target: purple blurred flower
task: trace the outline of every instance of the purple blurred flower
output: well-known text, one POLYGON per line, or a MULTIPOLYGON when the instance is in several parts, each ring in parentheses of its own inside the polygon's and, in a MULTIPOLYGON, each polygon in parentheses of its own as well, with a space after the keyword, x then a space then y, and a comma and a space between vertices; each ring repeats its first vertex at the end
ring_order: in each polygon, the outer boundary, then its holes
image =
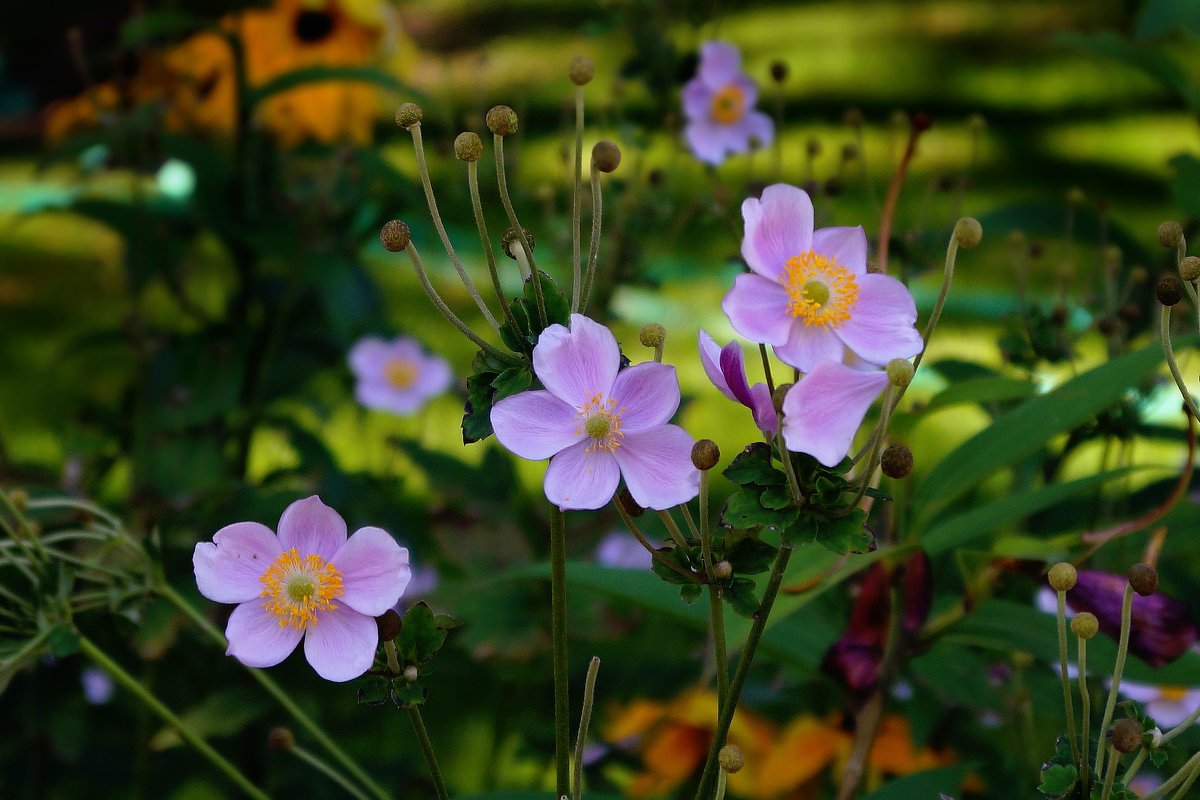
POLYGON ((1119 689, 1121 694, 1141 704, 1159 726, 1172 727, 1179 725, 1200 706, 1200 690, 1176 686, 1141 684, 1122 679, 1119 689))
MULTIPOLYGON (((1137 655, 1150 666, 1160 667, 1175 660, 1189 649, 1197 639, 1197 628, 1183 603, 1159 593, 1144 597, 1134 593, 1132 605, 1129 651, 1137 655)), ((1122 598, 1127 580, 1125 576, 1092 570, 1079 570, 1076 586, 1067 594, 1067 602, 1076 611, 1089 611, 1097 617, 1101 631, 1115 640, 1120 634, 1122 598)))
POLYGON ((81 673, 81 683, 84 696, 87 702, 93 705, 102 705, 108 703, 114 694, 115 686, 110 676, 101 669, 94 667, 85 667, 81 673))
POLYGON ((867 274, 867 239, 861 226, 814 229, 813 205, 805 191, 786 184, 775 184, 764 189, 761 200, 748 197, 741 206, 746 228, 741 252, 752 273, 739 275, 721 304, 736 331, 752 341, 772 345, 780 360, 806 373, 822 360, 842 361, 847 348, 865 361, 882 366, 892 359, 914 357, 924 345, 914 326, 917 314, 912 296, 902 282, 883 274, 867 274))
POLYGON ((452 383, 452 374, 448 362, 434 355, 427 355, 416 340, 408 337, 398 337, 388 341, 375 337, 367 337, 358 341, 349 352, 348 362, 356 378, 356 396, 360 404, 368 408, 383 410, 402 415, 414 413, 428 400, 446 391, 452 383))
POLYGON ((825 466, 836 466, 847 454, 870 406, 888 384, 887 372, 877 370, 863 371, 832 361, 822 361, 788 391, 783 402, 783 433, 786 446, 791 451, 810 454, 825 466))
POLYGON ((750 149, 752 138, 760 148, 770 143, 774 136, 774 125, 770 117, 754 109, 758 94, 757 85, 740 70, 740 53, 735 46, 722 42, 703 43, 696 76, 683 89, 684 112, 688 122, 684 135, 695 156, 704 163, 719 164, 730 154, 746 152, 750 149))
POLYGON ((625 531, 617 530, 606 534, 599 543, 595 552, 596 561, 603 566, 616 568, 639 569, 647 569, 651 567, 653 558, 649 552, 630 534, 625 531))
POLYGON ((699 330, 699 350, 702 364, 708 377, 721 393, 730 399, 751 409, 756 426, 768 437, 773 437, 777 431, 778 419, 770 391, 765 383, 760 382, 751 387, 747 381, 741 345, 737 342, 732 342, 720 348, 707 332, 699 330))
POLYGON ((556 324, 544 329, 533 352, 533 371, 546 389, 522 392, 499 401, 492 409, 491 422, 498 441, 515 454, 530 460, 552 458, 543 483, 546 497, 562 509, 597 509, 611 500, 622 477, 635 501, 643 507, 662 510, 692 499, 699 492, 699 474, 691 461, 692 437, 679 426, 667 424, 679 406, 680 390, 674 367, 650 361, 620 370, 620 350, 610 330, 582 315, 572 314, 570 328, 556 324))
POLYGON ((347 525, 340 515, 314 496, 292 503, 281 516, 278 536, 265 526, 254 522, 239 522, 224 527, 215 534, 212 543, 197 543, 194 553, 194 568, 199 592, 214 602, 237 604, 225 629, 229 644, 227 652, 249 667, 270 667, 282 662, 304 637, 306 658, 321 677, 339 683, 359 676, 372 666, 379 636, 374 618, 393 607, 406 588, 411 574, 407 551, 381 528, 365 527, 347 538, 347 525))

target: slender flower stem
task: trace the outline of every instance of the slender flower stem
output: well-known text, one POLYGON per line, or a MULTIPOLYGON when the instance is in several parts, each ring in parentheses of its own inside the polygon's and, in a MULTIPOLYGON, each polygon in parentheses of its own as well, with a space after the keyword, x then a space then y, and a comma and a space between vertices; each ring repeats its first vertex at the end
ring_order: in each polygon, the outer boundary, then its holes
MULTIPOLYGON (((381 786, 310 717, 289 696, 267 673, 260 669, 246 668, 251 677, 263 687, 299 725, 339 763, 379 800, 392 800, 392 794, 381 786)), ((205 634, 224 651, 228 646, 228 641, 218 629, 180 594, 164 581, 159 580, 156 591, 180 610, 205 634)))
POLYGON ((1089 797, 1090 770, 1089 765, 1091 701, 1087 681, 1086 655, 1087 649, 1087 640, 1077 636, 1078 660, 1078 681, 1081 700, 1081 736, 1080 753, 1082 761, 1080 768, 1080 772, 1083 788, 1083 797, 1089 797))
POLYGON ((394 641, 388 641, 384 643, 385 655, 389 671, 393 675, 397 676, 401 674, 403 670, 399 662, 397 649, 394 641))
POLYGON ((701 545, 704 565, 709 582, 708 590, 711 634, 712 634, 717 685, 718 715, 726 702, 729 691, 728 657, 721 587, 717 585, 714 570, 715 565, 711 544, 711 530, 709 512, 709 470, 701 470, 699 489, 699 538, 701 545))
POLYGON ((1097 772, 1101 771, 1103 767, 1104 752, 1103 748, 1104 740, 1103 733, 1108 729, 1115 707, 1128 649, 1131 626, 1131 615, 1133 591, 1132 586, 1127 583, 1123 594, 1121 626, 1115 666, 1111 685, 1100 728, 1101 736, 1100 742, 1097 748, 1096 763, 1097 772))
POLYGON ((595 284, 602 227, 603 207, 601 174, 593 160, 590 170, 590 183, 592 195, 592 226, 589 241, 589 250, 584 289, 582 294, 580 313, 584 313, 590 300, 591 294, 595 284))
POLYGON ((357 800, 369 800, 368 796, 360 789, 339 772, 334 769, 314 754, 294 743, 289 752, 336 783, 345 791, 357 800))
POLYGON ((493 287, 505 318, 513 332, 520 335, 522 331, 516 321, 501 284, 495 255, 488 232, 479 192, 478 177, 478 161, 469 161, 468 166, 468 181, 474 216, 482 247, 486 258, 493 287))
POLYGON ((668 531, 672 539, 682 552, 686 553, 688 548, 687 542, 669 510, 661 510, 657 512, 660 519, 668 531))
POLYGON ((959 246, 957 238, 952 232, 950 239, 944 263, 943 279, 933 308, 922 335, 924 346, 914 359, 914 371, 919 367, 927 350, 928 344, 941 316, 952 281, 956 265, 956 259, 959 246))
POLYGON ((570 754, 569 709, 566 613, 565 520, 563 511, 552 503, 550 511, 552 617, 551 624, 552 632, 555 727, 556 795, 560 798, 570 792, 570 754))
POLYGON ((793 544, 784 541, 777 555, 759 607, 755 613, 753 623, 744 645, 732 680, 727 698, 718 715, 718 721, 696 794, 696 800, 707 800, 714 787, 719 765, 718 755, 725 742, 750 666, 765 629, 766 623, 776 598, 785 571, 793 550, 793 544))
POLYGON ((139 682, 84 635, 79 638, 80 651, 164 721, 178 732, 181 738, 207 759, 243 791, 247 796, 260 800, 270 800, 269 796, 259 789, 231 763, 216 751, 139 682))
MULTIPOLYGON (((1141 800, 1159 800, 1178 787, 1186 780, 1195 780, 1195 771, 1200 769, 1200 751, 1191 757, 1173 776, 1155 790, 1144 796, 1141 800)), ((1175 795, 1180 798, 1183 795, 1175 795)))
POLYGON ((1168 367, 1188 409, 1193 417, 1200 418, 1200 411, 1187 388, 1174 355, 1170 334, 1171 306, 1163 305, 1160 310, 1160 339, 1168 367))
POLYGON ((1179 788, 1179 790, 1172 798, 1172 800, 1183 800, 1200 775, 1200 765, 1195 765, 1192 769, 1190 773, 1179 788))
POLYGON ((513 228, 528 260, 534 287, 536 303, 542 326, 549 325, 542 288, 540 274, 537 268, 532 245, 517 217, 509 195, 506 177, 503 137, 497 134, 493 134, 494 153, 497 181, 501 200, 511 227, 513 228))
POLYGON ((429 211, 444 248, 465 287, 487 321, 497 332, 499 328, 497 321, 484 301, 463 266, 451 242, 440 215, 427 167, 422 139, 421 124, 418 122, 409 128, 413 141, 418 169, 429 211))
POLYGON ((1163 743, 1164 745, 1182 733, 1190 729, 1200 717, 1200 707, 1198 707, 1175 727, 1163 735, 1163 743))
POLYGON ((1100 800, 1110 800, 1117 770, 1119 761, 1119 755, 1110 745, 1108 749, 1109 764, 1105 776, 1100 800))
POLYGON ((924 130, 913 127, 910 132, 905 150, 889 185, 882 210, 880 228, 877 243, 877 264, 868 266, 868 272, 888 274, 888 255, 892 223, 908 166, 915 153, 916 142, 924 130))
MULTIPOLYGON (((1068 737, 1074 764, 1080 764, 1080 753, 1076 738, 1076 725, 1068 669, 1068 655, 1065 614, 1065 591, 1057 591, 1057 627, 1059 651, 1060 671, 1068 729, 1068 737)), ((1088 748, 1088 743, 1084 742, 1084 748, 1088 748)))
POLYGON ((1149 749, 1144 746, 1142 746, 1123 774, 1121 782, 1126 785, 1136 776, 1138 770, 1144 762, 1150 753, 1149 749))
POLYGON ((582 86, 577 86, 575 93, 575 152, 573 176, 572 251, 573 278, 571 308, 572 312, 577 312, 580 306, 583 278, 580 252, 582 201, 582 173, 584 114, 584 91, 582 86))
POLYGON ((438 800, 448 800, 449 796, 438 764, 431 740, 426 729, 418 705, 408 705, 407 710, 422 751, 423 756, 434 783, 436 793, 438 800))
POLYGON ((784 471, 787 477, 793 500, 799 503, 804 500, 790 455, 790 451, 787 449, 783 433, 783 425, 779 424, 775 439, 780 459, 784 467, 784 471))
POLYGON ((571 800, 581 800, 582 796, 583 762, 587 735, 594 703, 595 685, 600 661, 599 657, 593 657, 590 662, 586 676, 582 708, 575 749, 571 800))
POLYGON ((652 545, 621 504, 619 500, 614 500, 613 504, 628 528, 652 557, 657 562, 685 577, 691 582, 698 582, 696 574, 684 568, 662 554, 652 545))
POLYGON ((725 796, 727 783, 727 772, 723 767, 719 769, 717 782, 717 786, 714 800, 723 800, 725 796))
POLYGON ((774 395, 775 389, 769 358, 765 344, 759 344, 759 349, 764 371, 765 381, 772 396, 774 395))

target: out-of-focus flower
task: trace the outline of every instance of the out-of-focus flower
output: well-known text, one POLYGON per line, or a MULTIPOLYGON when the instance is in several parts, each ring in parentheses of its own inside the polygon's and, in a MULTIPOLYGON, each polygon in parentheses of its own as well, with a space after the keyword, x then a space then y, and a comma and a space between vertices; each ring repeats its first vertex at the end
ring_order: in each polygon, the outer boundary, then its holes
POLYGON ((93 705, 100 705, 107 704, 111 699, 116 688, 110 676, 101 669, 89 666, 83 669, 80 676, 83 693, 87 702, 93 705))
POLYGON ((238 604, 230 617, 225 634, 230 643, 227 652, 249 667, 270 667, 282 662, 304 637, 306 658, 321 677, 338 682, 354 679, 371 667, 379 640, 375 618, 394 606, 405 590, 411 575, 407 551, 381 528, 365 527, 347 538, 347 525, 340 515, 314 496, 294 502, 284 512, 278 526, 278 536, 265 526, 252 521, 227 525, 215 534, 212 541, 196 544, 193 561, 198 588, 204 596, 216 602, 238 604))
POLYGON ((680 390, 674 367, 650 361, 620 370, 620 352, 613 334, 605 327, 581 315, 572 314, 570 328, 556 324, 544 329, 533 352, 533 368, 545 389, 522 392, 499 401, 492 409, 491 422, 498 440, 515 455, 532 460, 552 458, 543 484, 546 497, 562 509, 596 509, 611 500, 622 476, 635 502, 647 508, 663 510, 692 499, 699 492, 699 474, 691 461, 692 437, 680 427, 668 423, 680 404, 680 390))
MULTIPOLYGON (((1131 623, 1129 650, 1151 666, 1160 667, 1175 660, 1191 648, 1197 637, 1197 629, 1184 603, 1160 593, 1144 596, 1134 593, 1132 600, 1131 623)), ((1119 638, 1122 600, 1127 580, 1125 576, 1093 570, 1079 570, 1076 586, 1067 593, 1067 602, 1076 611, 1089 611, 1097 617, 1101 631, 1113 639, 1119 638)))
POLYGON ((834 467, 845 458, 870 406, 888 384, 887 373, 879 370, 858 370, 833 361, 821 361, 786 393, 783 405, 783 433, 786 446, 790 451, 808 453, 825 466, 834 467))
POLYGON ((409 337, 397 337, 389 341, 376 337, 368 337, 358 341, 351 350, 348 357, 349 365, 356 378, 356 397, 363 406, 403 415, 415 413, 430 399, 445 392, 451 385, 453 378, 450 366, 446 361, 434 355, 427 355, 417 341, 409 337))
POLYGON ((789 796, 799 788, 822 775, 833 762, 848 755, 852 744, 852 737, 840 728, 814 716, 806 714, 792 720, 783 730, 764 759, 752 797, 767 798, 789 796))
POLYGON ((868 758, 868 766, 877 777, 902 776, 954 763, 957 759, 952 752, 928 747, 917 748, 913 741, 910 723, 906 718, 890 714, 883 719, 868 758))
POLYGON ((595 553, 596 561, 603 566, 632 569, 650 569, 653 559, 651 555, 635 538, 625 531, 615 530, 605 535, 598 544, 595 553))
POLYGON ((1150 773, 1144 773, 1136 776, 1128 783, 1127 788, 1138 797, 1143 797, 1160 788, 1164 781, 1160 776, 1150 773))
POLYGON ((741 207, 746 226, 741 252, 752 273, 739 275, 722 305, 735 330, 752 341, 772 345, 780 360, 807 373, 823 360, 842 361, 847 348, 866 362, 882 366, 892 359, 907 359, 920 352, 924 344, 914 325, 917 315, 913 298, 902 282, 883 274, 867 274, 867 240, 862 227, 833 227, 814 230, 813 206, 807 192, 784 183, 765 188, 761 198, 747 198, 741 207))
POLYGON ((76 97, 57 101, 46 107, 43 126, 45 138, 52 143, 59 142, 76 131, 93 127, 107 114, 114 112, 118 107, 120 98, 115 86, 110 83, 103 83, 76 97))
POLYGON ((765 383, 760 382, 751 387, 747 380, 741 345, 735 341, 720 348, 707 332, 699 330, 699 350, 702 364, 708 377, 721 393, 730 399, 740 403, 752 411, 755 423, 766 436, 771 437, 776 433, 778 421, 770 390, 765 383))
POLYGON ((1177 686, 1142 684, 1122 679, 1119 689, 1121 694, 1143 705, 1148 715, 1160 726, 1171 727, 1179 725, 1200 706, 1200 689, 1177 686))
POLYGON ((729 154, 747 152, 754 141, 759 148, 768 145, 774 137, 774 124, 769 116, 754 109, 758 94, 756 83, 740 71, 741 56, 736 46, 723 42, 703 43, 696 76, 685 87, 683 93, 684 111, 688 121, 684 135, 697 159, 710 164, 720 164, 729 154))

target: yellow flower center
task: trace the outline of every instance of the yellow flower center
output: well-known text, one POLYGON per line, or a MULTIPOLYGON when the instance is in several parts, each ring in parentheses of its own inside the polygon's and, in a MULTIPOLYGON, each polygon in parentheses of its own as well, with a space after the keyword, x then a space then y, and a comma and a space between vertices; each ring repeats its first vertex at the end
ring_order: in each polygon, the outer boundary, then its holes
POLYGON ((836 328, 849 318, 858 298, 858 286, 854 274, 836 260, 810 251, 788 259, 780 279, 789 296, 789 312, 793 317, 800 318, 806 326, 830 325, 836 328))
POLYGON ((399 389, 409 389, 414 383, 417 376, 417 366, 409 359, 394 359, 388 363, 385 369, 387 380, 395 387, 399 389))
POLYGON ((300 630, 317 623, 316 612, 337 609, 333 600, 344 593, 341 573, 332 564, 315 554, 301 558, 296 548, 282 552, 261 577, 263 607, 277 618, 279 627, 293 627, 300 630))
POLYGON ((585 450, 589 454, 599 449, 612 453, 620 446, 620 441, 625 435, 621 432, 620 416, 624 409, 618 409, 615 400, 603 397, 598 393, 591 396, 582 407, 577 407, 579 414, 577 434, 586 434, 592 441, 585 450))
POLYGON ((1170 702, 1180 702, 1186 698, 1188 691, 1186 687, 1176 686, 1159 686, 1160 698, 1170 702))
POLYGON ((745 97, 743 91, 735 84, 728 84, 713 94, 710 112, 713 118, 720 124, 729 125, 737 122, 745 113, 745 97))

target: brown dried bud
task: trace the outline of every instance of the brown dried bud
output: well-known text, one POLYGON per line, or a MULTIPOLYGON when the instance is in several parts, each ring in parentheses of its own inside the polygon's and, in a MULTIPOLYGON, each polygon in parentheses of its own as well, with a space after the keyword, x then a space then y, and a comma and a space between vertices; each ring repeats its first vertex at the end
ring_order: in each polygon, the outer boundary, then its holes
POLYGON ((613 142, 606 140, 601 140, 594 145, 592 152, 592 161, 600 172, 611 173, 617 169, 621 162, 621 152, 619 147, 613 142))
POLYGON ((852 107, 846 110, 843 115, 843 123, 853 128, 861 127, 864 123, 864 116, 860 109, 852 107))
POLYGON ((742 769, 745 763, 744 755, 741 749, 735 745, 730 744, 722 747, 718 754, 718 760, 721 767, 726 772, 730 774, 736 773, 742 769))
POLYGON ((955 225, 953 234, 959 246, 965 249, 969 249, 973 248, 979 244, 982 238, 983 233, 981 225, 976 219, 969 217, 965 217, 958 220, 955 225))
POLYGON ((1118 315, 1122 321, 1131 326, 1136 324, 1141 321, 1144 315, 1142 308, 1135 303, 1129 302, 1122 305, 1118 311, 1118 315))
POLYGON ((1075 567, 1071 564, 1067 562, 1059 562, 1052 566, 1048 572, 1048 582, 1052 589, 1058 592, 1065 592, 1071 590, 1076 584, 1078 575, 1075 567))
POLYGON ((691 459, 693 464, 698 470, 705 471, 710 470, 718 464, 720 459, 720 453, 719 448, 715 442, 709 439, 700 439, 694 445, 691 452, 691 459))
POLYGON ((380 640, 384 642, 392 641, 399 635, 402 624, 402 620, 398 612, 393 609, 389 609, 375 619, 377 626, 380 640))
MULTIPOLYGON (((514 241, 517 247, 521 247, 520 237, 515 228, 509 227, 503 233, 501 237, 502 250, 511 258, 515 260, 514 250, 514 241)), ((524 228, 525 237, 528 242, 530 250, 534 250, 536 247, 533 235, 527 228, 524 228)))
POLYGON ((1172 221, 1166 221, 1159 225, 1157 232, 1157 237, 1161 246, 1168 248, 1174 248, 1178 246, 1183 236, 1182 228, 1178 222, 1172 221))
POLYGON ((591 59, 584 56, 576 56, 570 61, 568 69, 568 74, 571 81, 578 86, 584 86, 593 79, 595 70, 594 64, 591 59))
POLYGON ((514 110, 506 105, 497 105, 490 109, 486 116, 486 125, 492 133, 502 137, 516 133, 519 127, 518 118, 514 110))
POLYGON ((826 196, 832 198, 836 198, 842 193, 843 187, 842 181, 835 175, 830 177, 826 180, 824 188, 826 196))
POLYGON ((473 132, 467 131, 459 134, 454 141, 454 152, 457 159, 466 162, 473 162, 478 161, 482 154, 483 148, 482 142, 479 136, 473 132))
POLYGON ((1097 328, 1100 333, 1106 337, 1112 336, 1116 332, 1118 327, 1117 320, 1111 316, 1103 316, 1097 322, 1097 328))
POLYGON ((1081 612, 1071 619, 1070 625, 1072 632, 1081 639, 1085 640, 1089 640, 1097 634, 1099 628, 1096 616, 1090 612, 1081 612))
POLYGON ((819 139, 811 136, 806 142, 806 152, 809 157, 814 157, 819 156, 822 151, 822 145, 819 139))
POLYGON ((848 162, 857 159, 859 155, 859 150, 857 144, 853 143, 847 143, 842 146, 841 153, 842 160, 848 162))
POLYGON ((774 60, 770 66, 770 73, 772 80, 779 84, 783 84, 787 79, 789 75, 789 67, 787 63, 781 60, 774 60))
POLYGON ((623 487, 616 496, 616 501, 627 514, 631 517, 639 517, 644 513, 644 509, 634 500, 627 487, 623 487))
POLYGON ((1049 318, 1051 323, 1059 328, 1065 325, 1069 318, 1070 314, 1066 306, 1062 304, 1056 304, 1052 310, 1049 318))
POLYGON ((290 729, 281 726, 272 728, 268 734, 268 745, 271 750, 280 753, 287 753, 291 751, 295 743, 294 735, 290 729))
POLYGON ((1180 261, 1179 268, 1179 272, 1182 279, 1188 281, 1195 281, 1200 279, 1200 257, 1192 256, 1187 256, 1180 261))
POLYGON ((382 226, 380 233, 380 239, 384 247, 391 252, 399 252, 405 250, 411 241, 411 231, 408 225, 400 220, 390 220, 382 226))
POLYGON ((1140 562, 1131 566, 1127 573, 1127 578, 1130 585, 1136 593, 1142 596, 1148 596, 1157 592, 1158 586, 1158 574, 1155 568, 1148 563, 1140 562))
POLYGON ((411 102, 407 102, 400 105, 395 112, 394 118, 396 125, 405 129, 409 129, 415 125, 419 125, 423 117, 423 109, 418 105, 411 102))
POLYGON ((1111 728, 1111 742, 1115 750, 1120 753, 1131 753, 1141 747, 1143 731, 1141 725, 1137 720, 1130 718, 1124 718, 1115 723, 1111 728))
POLYGON ((909 448, 902 444, 892 444, 883 451, 880 463, 883 474, 892 479, 902 479, 910 473, 914 462, 912 454, 909 448))
POLYGON ((643 326, 639 334, 639 340, 644 347, 651 348, 657 348, 663 346, 667 333, 665 327, 658 323, 649 323, 643 326))
POLYGON ((911 122, 911 126, 913 131, 918 133, 923 132, 931 128, 933 123, 931 118, 926 112, 918 112, 913 115, 911 122))
POLYGON ((1183 294, 1183 284, 1179 276, 1173 273, 1165 273, 1158 280, 1155 287, 1155 294, 1159 302, 1165 306, 1173 306, 1181 301, 1183 294))

